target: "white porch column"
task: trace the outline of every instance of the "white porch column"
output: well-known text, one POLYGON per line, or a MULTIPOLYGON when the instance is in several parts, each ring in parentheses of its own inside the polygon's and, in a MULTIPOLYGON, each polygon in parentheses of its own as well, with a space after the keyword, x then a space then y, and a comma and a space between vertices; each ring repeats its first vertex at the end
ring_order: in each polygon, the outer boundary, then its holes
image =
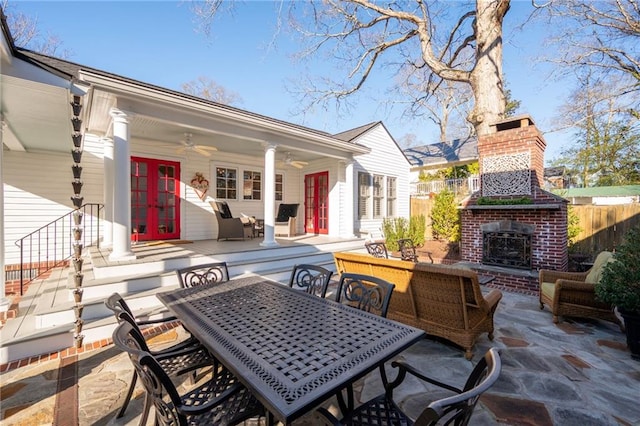
POLYGON ((135 259, 135 255, 131 249, 131 191, 130 178, 131 172, 129 142, 129 124, 126 113, 116 108, 112 108, 110 114, 113 119, 114 167, 114 173, 113 182, 114 186, 113 197, 113 245, 112 252, 109 257, 110 260, 128 260, 135 259))
MULTIPOLYGON (((3 141, 2 136, 5 126, 4 119, 0 123, 0 276, 0 313, 7 312, 10 306, 10 300, 6 298, 5 287, 5 260, 4 215, 4 185, 3 172, 4 168, 3 163, 3 141)), ((1 114, 0 119, 2 119, 1 114)))
POLYGON ((101 139, 103 146, 103 162, 104 172, 103 181, 104 195, 103 200, 104 206, 103 237, 101 245, 103 247, 112 247, 113 241, 113 223, 114 209, 113 205, 114 199, 114 178, 115 174, 114 167, 114 144, 113 139, 105 137, 101 139))
POLYGON ((344 237, 349 238, 354 237, 354 211, 356 207, 354 193, 355 189, 354 184, 354 160, 347 160, 344 162, 345 166, 345 186, 344 201, 345 203, 344 216, 343 220, 346 226, 344 237))
POLYGON ((274 230, 275 220, 274 214, 275 208, 275 155, 276 145, 268 143, 265 146, 265 160, 264 195, 264 234, 263 241, 259 245, 268 247, 280 245, 275 240, 275 234, 274 230))

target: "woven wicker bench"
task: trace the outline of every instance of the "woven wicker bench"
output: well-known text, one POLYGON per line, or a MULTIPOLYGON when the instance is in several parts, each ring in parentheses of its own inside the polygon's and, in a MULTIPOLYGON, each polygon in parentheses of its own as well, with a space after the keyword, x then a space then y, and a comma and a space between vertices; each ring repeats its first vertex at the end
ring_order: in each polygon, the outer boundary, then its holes
POLYGON ((334 257, 338 274, 345 272, 373 275, 384 279, 396 285, 389 307, 388 318, 425 330, 428 334, 446 339, 465 349, 465 357, 470 360, 473 355, 472 349, 478 337, 484 333, 488 333, 488 338, 492 341, 494 328, 493 319, 494 313, 502 296, 499 290, 492 290, 487 295, 483 295, 476 272, 451 266, 409 262, 400 260, 376 258, 370 255, 348 252, 335 252, 334 257))

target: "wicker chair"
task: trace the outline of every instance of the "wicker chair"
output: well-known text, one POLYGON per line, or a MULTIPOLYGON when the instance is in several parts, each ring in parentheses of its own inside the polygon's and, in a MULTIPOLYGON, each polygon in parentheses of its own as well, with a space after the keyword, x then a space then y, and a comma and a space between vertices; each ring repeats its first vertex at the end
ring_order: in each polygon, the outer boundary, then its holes
POLYGON ((242 239, 253 238, 255 220, 253 218, 243 217, 233 217, 227 202, 223 201, 211 201, 210 204, 214 211, 218 225, 218 233, 217 240, 226 239, 242 239))
MULTIPOLYGON (((160 364, 168 376, 177 377, 187 373, 195 373, 199 369, 207 368, 213 366, 215 370, 227 375, 230 374, 223 369, 219 369, 217 361, 210 355, 208 351, 198 340, 193 337, 162 350, 152 351, 148 346, 139 325, 155 324, 159 321, 137 321, 125 301, 118 293, 115 293, 105 301, 105 305, 114 312, 116 318, 120 324, 125 323, 129 324, 132 329, 131 333, 136 339, 136 344, 139 348, 157 357, 160 364)), ((123 417, 134 391, 138 376, 137 369, 133 374, 127 394, 120 409, 115 418, 123 417)), ((146 393, 140 425, 146 425, 151 405, 151 401, 146 393)), ((167 320, 176 321, 175 317, 167 320)), ((166 319, 159 322, 167 322, 166 319)))
POLYGON ((292 204, 283 204, 285 203, 279 205, 274 225, 274 235, 282 235, 288 237, 295 236, 297 227, 296 220, 299 205, 298 203, 292 204))
POLYGON ((363 274, 347 273, 342 273, 340 279, 336 297, 336 301, 356 308, 362 310, 375 313, 383 317, 387 316, 390 301, 395 285, 383 279, 373 276, 363 274))
POLYGON ((205 285, 209 285, 217 283, 225 282, 229 280, 229 274, 226 262, 216 262, 183 268, 176 270, 180 286, 184 288, 205 285))
POLYGON ((554 323, 558 323, 561 316, 591 318, 615 322, 624 332, 624 327, 621 321, 615 314, 611 305, 597 301, 595 295, 595 284, 600 278, 604 265, 612 259, 612 252, 602 251, 596 258, 592 267, 587 272, 561 272, 543 269, 539 271, 539 293, 540 309, 544 309, 545 304, 550 307, 553 315, 552 319, 554 323))
POLYGON ((311 294, 324 298, 326 295, 329 283, 333 272, 319 266, 304 264, 298 264, 300 265, 295 265, 289 280, 289 287, 299 289, 311 294))
POLYGON ((414 424, 407 414, 393 401, 393 392, 404 380, 408 373, 427 383, 452 392, 454 395, 431 402, 417 417, 415 424, 425 426, 440 424, 463 426, 468 424, 480 396, 490 388, 499 378, 501 371, 501 362, 499 354, 495 348, 491 348, 476 365, 467 379, 463 388, 459 389, 424 375, 403 361, 394 361, 391 365, 399 370, 397 378, 385 387, 385 393, 374 398, 356 408, 344 418, 339 420, 323 407, 316 411, 333 425, 404 425, 409 426, 414 424))
POLYGON ((365 243, 365 247, 369 254, 377 258, 389 258, 388 253, 385 242, 368 242, 370 243, 365 243))
POLYGON ((240 384, 236 377, 225 369, 214 370, 210 379, 203 384, 191 389, 182 395, 179 394, 163 362, 163 354, 153 355, 144 349, 144 339, 129 322, 121 322, 114 332, 113 339, 115 345, 128 354, 137 375, 139 375, 146 392, 146 397, 155 406, 155 425, 207 425, 220 424, 231 425, 240 423, 252 417, 261 416, 265 413, 264 407, 259 403, 247 388, 240 384))

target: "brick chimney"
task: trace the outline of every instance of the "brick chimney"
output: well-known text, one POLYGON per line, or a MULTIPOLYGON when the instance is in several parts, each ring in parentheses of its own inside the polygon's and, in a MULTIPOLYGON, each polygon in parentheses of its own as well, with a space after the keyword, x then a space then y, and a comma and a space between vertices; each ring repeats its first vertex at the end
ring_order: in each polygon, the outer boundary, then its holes
POLYGON ((516 176, 518 182, 523 183, 523 178, 531 183, 525 187, 516 184, 509 188, 490 188, 491 181, 487 181, 488 188, 483 188, 482 196, 514 196, 535 195, 538 188, 542 187, 544 172, 544 152, 547 144, 529 115, 508 118, 491 126, 491 132, 478 138, 478 150, 480 161, 480 171, 484 178, 495 176, 496 184, 505 179, 503 174, 510 174, 509 178, 513 183, 513 175, 522 173, 522 176, 516 176))

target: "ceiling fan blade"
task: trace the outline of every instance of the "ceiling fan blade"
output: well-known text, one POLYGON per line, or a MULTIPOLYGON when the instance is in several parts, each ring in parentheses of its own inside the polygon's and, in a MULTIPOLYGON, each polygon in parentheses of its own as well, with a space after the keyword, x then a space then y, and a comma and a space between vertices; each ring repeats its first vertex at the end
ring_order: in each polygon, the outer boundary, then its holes
POLYGON ((185 153, 183 152, 187 149, 186 148, 185 146, 180 146, 182 147, 179 147, 174 151, 179 154, 185 153))
POLYGON ((204 149, 198 146, 194 146, 193 149, 196 152, 202 155, 207 157, 211 156, 211 153, 204 149))
POLYGON ((301 163, 303 162, 293 161, 289 164, 292 166, 296 168, 301 169, 304 167, 304 164, 301 163))
POLYGON ((197 148, 204 150, 214 151, 218 151, 218 149, 217 148, 213 146, 203 145, 196 145, 196 149, 197 148))

